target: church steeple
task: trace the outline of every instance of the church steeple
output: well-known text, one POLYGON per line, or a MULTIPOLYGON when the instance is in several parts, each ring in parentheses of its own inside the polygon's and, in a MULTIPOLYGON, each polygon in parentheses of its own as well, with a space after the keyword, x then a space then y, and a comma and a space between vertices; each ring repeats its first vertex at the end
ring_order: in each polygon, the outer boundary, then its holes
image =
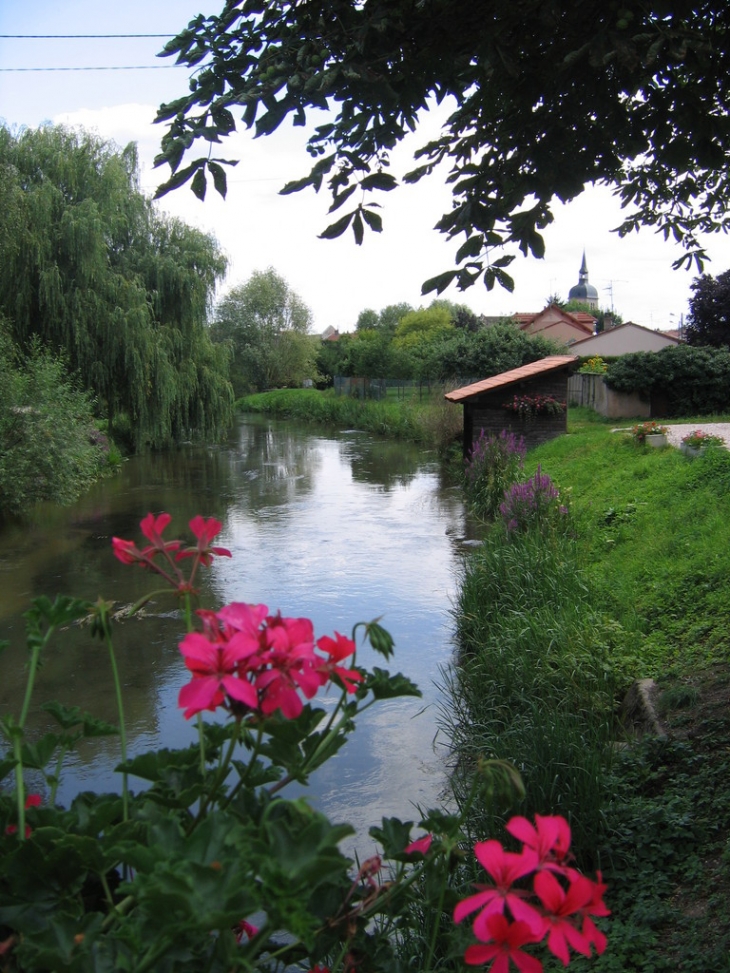
POLYGON ((579 273, 579 283, 570 289, 568 296, 568 301, 579 301, 588 305, 593 310, 598 309, 598 292, 589 282, 586 254, 584 248, 582 262, 579 273))

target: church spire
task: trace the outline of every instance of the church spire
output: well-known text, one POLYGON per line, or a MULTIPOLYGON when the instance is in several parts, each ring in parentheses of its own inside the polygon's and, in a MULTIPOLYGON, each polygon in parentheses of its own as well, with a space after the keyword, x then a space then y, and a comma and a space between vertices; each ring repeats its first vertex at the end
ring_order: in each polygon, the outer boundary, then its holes
POLYGON ((586 254, 584 248, 581 267, 579 273, 579 283, 570 289, 568 297, 569 301, 577 301, 588 305, 593 310, 597 309, 598 305, 598 292, 589 282, 586 254))

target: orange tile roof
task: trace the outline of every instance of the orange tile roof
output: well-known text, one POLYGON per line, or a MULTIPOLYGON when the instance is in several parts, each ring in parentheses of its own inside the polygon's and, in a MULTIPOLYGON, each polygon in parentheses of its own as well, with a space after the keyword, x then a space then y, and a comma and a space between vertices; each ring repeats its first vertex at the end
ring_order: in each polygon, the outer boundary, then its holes
POLYGON ((461 401, 482 393, 507 386, 564 367, 575 362, 577 358, 573 355, 557 355, 547 357, 520 367, 455 390, 445 394, 446 399, 453 402, 461 401))

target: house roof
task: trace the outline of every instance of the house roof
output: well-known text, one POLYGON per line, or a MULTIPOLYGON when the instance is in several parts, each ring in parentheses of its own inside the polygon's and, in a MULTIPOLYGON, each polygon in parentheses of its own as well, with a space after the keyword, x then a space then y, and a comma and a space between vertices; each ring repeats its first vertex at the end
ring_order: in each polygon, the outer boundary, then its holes
POLYGON ((527 313, 517 313, 513 315, 513 319, 520 329, 524 330, 531 324, 546 316, 552 311, 558 312, 559 316, 550 325, 562 322, 575 325, 589 336, 593 333, 596 318, 589 313, 576 311, 570 312, 565 310, 557 304, 553 303, 548 305, 540 311, 527 313))
POLYGON ((458 402, 486 392, 491 391, 565 367, 576 362, 576 355, 556 355, 550 356, 470 385, 446 393, 445 398, 453 402, 458 402))

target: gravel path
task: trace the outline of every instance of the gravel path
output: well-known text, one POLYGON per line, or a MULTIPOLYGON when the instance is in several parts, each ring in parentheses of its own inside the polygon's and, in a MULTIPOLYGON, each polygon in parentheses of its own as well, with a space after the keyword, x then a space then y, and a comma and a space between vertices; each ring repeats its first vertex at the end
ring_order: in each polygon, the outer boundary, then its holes
POLYGON ((683 437, 692 432, 699 429, 708 434, 719 436, 725 440, 726 447, 730 449, 730 424, 726 423, 709 423, 679 424, 672 425, 668 423, 661 423, 667 426, 668 430, 667 437, 670 444, 679 448, 683 437))
MULTIPOLYGON (((681 444, 683 437, 690 433, 699 429, 706 433, 718 436, 724 439, 727 448, 730 449, 730 423, 704 423, 682 424, 672 424, 658 420, 660 425, 665 425, 668 429, 667 437, 669 444, 678 448, 681 444)), ((630 431, 632 427, 628 426, 615 429, 613 431, 630 431)))

